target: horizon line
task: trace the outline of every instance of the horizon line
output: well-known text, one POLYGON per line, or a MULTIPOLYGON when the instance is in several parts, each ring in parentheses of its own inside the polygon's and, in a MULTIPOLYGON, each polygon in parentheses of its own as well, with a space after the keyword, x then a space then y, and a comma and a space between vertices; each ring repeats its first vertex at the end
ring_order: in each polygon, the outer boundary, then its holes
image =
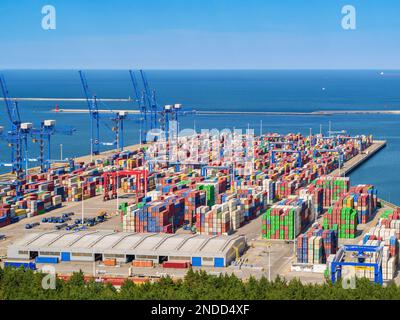
POLYGON ((92 67, 86 68, 75 68, 77 67, 67 68, 62 67, 60 68, 0 68, 1 71, 65 71, 69 70, 73 71, 84 70, 94 70, 115 71, 138 70, 168 71, 382 71, 400 71, 400 68, 336 68, 142 68, 134 68, 130 67, 124 68, 97 68, 92 67))

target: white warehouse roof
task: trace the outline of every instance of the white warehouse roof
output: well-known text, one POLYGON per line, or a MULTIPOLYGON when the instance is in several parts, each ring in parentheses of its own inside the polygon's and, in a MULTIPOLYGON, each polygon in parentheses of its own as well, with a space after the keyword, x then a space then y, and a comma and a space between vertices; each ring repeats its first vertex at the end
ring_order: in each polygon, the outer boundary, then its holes
POLYGON ((9 257, 20 250, 33 251, 87 252, 98 253, 133 254, 149 254, 163 256, 226 256, 230 250, 239 244, 245 244, 245 237, 237 235, 225 236, 213 236, 194 234, 175 234, 119 232, 101 230, 97 231, 78 231, 80 232, 68 231, 30 232, 19 240, 10 245, 8 249, 9 257))

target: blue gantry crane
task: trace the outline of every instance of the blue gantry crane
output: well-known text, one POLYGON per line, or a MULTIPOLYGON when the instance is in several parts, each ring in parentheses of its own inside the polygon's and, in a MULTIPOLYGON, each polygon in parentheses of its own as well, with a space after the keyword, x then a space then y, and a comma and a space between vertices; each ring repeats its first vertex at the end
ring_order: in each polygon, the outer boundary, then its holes
POLYGON ((350 266, 361 269, 373 269, 374 275, 374 282, 383 285, 382 262, 383 246, 353 245, 343 245, 338 251, 335 256, 331 263, 330 270, 330 274, 332 283, 335 283, 338 278, 339 280, 342 276, 342 266, 350 266), (355 257, 358 258, 356 262, 350 262, 345 261, 346 253, 355 253, 355 257), (365 262, 369 255, 375 254, 375 262, 365 262))
POLYGON ((148 110, 150 113, 150 129, 155 129, 158 127, 157 118, 158 109, 157 104, 156 97, 156 93, 154 89, 150 89, 145 72, 143 70, 139 70, 140 72, 144 90, 144 99, 147 105, 148 110))
POLYGON ((47 172, 53 162, 68 162, 71 166, 71 159, 66 160, 62 159, 57 160, 53 160, 51 156, 51 136, 55 134, 71 135, 77 130, 72 127, 62 127, 56 126, 55 120, 45 120, 42 121, 39 129, 32 128, 30 132, 33 139, 34 144, 35 143, 39 142, 39 147, 40 151, 39 156, 39 161, 41 169, 41 172, 47 172), (47 141, 47 158, 45 155, 45 141, 47 141))
POLYGON ((165 133, 167 141, 169 138, 169 122, 173 120, 177 123, 180 115, 184 115, 195 114, 196 110, 188 110, 182 111, 182 104, 166 105, 162 108, 159 109, 156 98, 156 91, 150 88, 145 72, 143 70, 139 70, 142 79, 143 89, 141 96, 139 94, 140 91, 133 71, 129 70, 130 75, 135 95, 135 101, 137 102, 140 112, 141 139, 142 143, 146 143, 148 130, 151 129, 155 139, 156 139, 155 131, 152 129, 159 129, 165 133))
POLYGON ((344 160, 344 155, 343 151, 339 148, 334 148, 336 149, 314 149, 313 154, 313 158, 315 158, 316 157, 318 153, 338 153, 338 167, 341 168, 343 164, 345 159, 344 160))
POLYGON ((99 147, 100 142, 99 113, 98 105, 96 96, 90 93, 85 74, 80 70, 79 73, 88 106, 90 119, 91 141, 90 140, 91 148, 91 154, 98 155, 100 151, 100 145, 99 147))
POLYGON ((328 134, 331 138, 332 135, 340 135, 340 134, 342 135, 347 133, 346 130, 335 130, 337 131, 332 130, 328 130, 328 134))
POLYGON ((122 152, 124 148, 124 122, 127 118, 128 114, 126 111, 117 111, 111 119, 114 123, 114 127, 112 129, 115 133, 116 134, 116 138, 115 140, 117 145, 117 149, 122 152))
POLYGON ((360 136, 345 136, 337 135, 336 138, 339 142, 339 143, 343 142, 347 140, 357 140, 359 144, 359 146, 358 150, 361 154, 362 150, 362 140, 360 136))
POLYGON ((172 117, 173 120, 173 105, 165 105, 160 115, 160 128, 165 134, 165 138, 167 142, 169 140, 169 136, 170 130, 169 125, 172 117))
POLYGON ((337 137, 335 136, 318 136, 320 137, 316 137, 317 142, 319 140, 332 140, 333 142, 333 147, 336 147, 337 145, 337 137))
POLYGON ((276 146, 285 147, 283 146, 289 145, 293 151, 294 148, 295 149, 294 143, 292 142, 270 142, 268 145, 270 150, 276 146))
POLYGON ((276 162, 275 155, 277 153, 296 153, 297 155, 297 167, 302 167, 302 161, 301 154, 302 152, 298 150, 292 150, 278 149, 274 149, 276 150, 271 150, 271 163, 275 163, 276 162))
POLYGON ((175 104, 173 105, 165 105, 163 109, 159 112, 160 116, 159 118, 161 131, 165 133, 165 139, 168 141, 170 137, 169 135, 170 133, 170 121, 175 121, 177 126, 176 130, 179 130, 179 117, 187 115, 196 114, 196 110, 183 110, 182 105, 183 104, 175 104))
POLYGON ((110 120, 114 122, 114 128, 109 128, 105 123, 104 125, 110 129, 115 133, 115 140, 112 142, 107 142, 101 141, 100 136, 100 122, 101 118, 99 112, 99 106, 98 108, 99 101, 96 95, 91 93, 84 72, 80 70, 79 73, 86 100, 88 105, 90 120, 90 126, 91 138, 90 142, 91 150, 91 154, 96 155, 100 154, 100 145, 111 146, 116 145, 122 151, 124 142, 123 137, 124 126, 123 123, 126 118, 127 114, 125 111, 114 111, 110 109, 112 116, 110 120))
POLYGON ((17 101, 13 101, 9 96, 9 93, 4 76, 0 74, 0 85, 4 102, 5 102, 8 118, 12 127, 5 135, 3 132, 3 139, 6 140, 11 148, 11 164, 3 164, 3 166, 8 166, 12 167, 12 172, 16 175, 18 180, 22 180, 24 173, 24 162, 25 164, 25 171, 28 171, 28 152, 27 137, 34 124, 27 122, 22 122, 21 119, 17 101))
POLYGON ((145 91, 142 91, 141 95, 140 92, 136 79, 135 75, 133 70, 129 70, 132 85, 134 89, 134 95, 135 99, 134 100, 136 103, 140 113, 140 139, 141 143, 146 143, 147 129, 148 128, 147 123, 147 100, 145 91))

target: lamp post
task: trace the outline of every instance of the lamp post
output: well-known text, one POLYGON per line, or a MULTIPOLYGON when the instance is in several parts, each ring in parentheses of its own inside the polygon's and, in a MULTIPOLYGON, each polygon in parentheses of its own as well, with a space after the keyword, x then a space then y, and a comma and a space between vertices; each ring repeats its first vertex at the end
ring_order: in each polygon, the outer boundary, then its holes
POLYGON ((82 198, 81 202, 82 200, 81 213, 81 221, 82 219, 81 223, 83 228, 84 224, 84 202, 83 189, 82 191, 82 198))
POLYGON ((267 245, 268 251, 268 281, 271 282, 271 258, 270 260, 271 252, 271 245, 269 244, 267 245))

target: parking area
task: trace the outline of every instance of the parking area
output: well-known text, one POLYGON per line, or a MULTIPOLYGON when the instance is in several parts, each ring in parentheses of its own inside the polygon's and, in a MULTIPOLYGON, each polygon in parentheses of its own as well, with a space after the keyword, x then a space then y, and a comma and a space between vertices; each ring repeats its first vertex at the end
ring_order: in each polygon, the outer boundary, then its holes
POLYGON ((84 201, 82 207, 82 202, 76 202, 69 203, 63 207, 41 215, 24 219, 16 223, 1 228, 0 233, 5 236, 5 240, 0 240, 0 255, 5 257, 8 246, 26 234, 32 232, 54 230, 56 225, 60 223, 43 223, 41 222, 43 218, 56 217, 61 217, 62 214, 72 212, 71 220, 67 221, 68 224, 73 224, 75 219, 87 218, 91 218, 95 217, 99 211, 104 210, 108 213, 106 221, 88 228, 95 230, 114 230, 121 231, 122 229, 120 216, 116 213, 118 204, 124 201, 134 200, 134 197, 130 195, 122 195, 118 200, 116 199, 104 202, 101 195, 84 201), (32 224, 35 223, 39 223, 39 225, 29 229, 25 228, 26 224, 32 224))
MULTIPOLYGON (((106 221, 87 228, 91 230, 105 230, 122 231, 121 218, 116 212, 118 205, 122 202, 134 199, 129 195, 123 195, 118 199, 103 202, 101 195, 84 201, 83 206, 81 202, 73 203, 69 203, 65 206, 59 209, 12 224, 2 228, 1 233, 6 236, 5 240, 0 241, 0 255, 5 257, 8 246, 28 233, 35 232, 54 230, 57 223, 42 223, 42 218, 61 217, 63 213, 74 212, 67 224, 72 224, 75 219, 81 219, 83 207, 84 218, 94 218, 101 209, 109 212, 106 221), (25 224, 41 223, 31 229, 25 229, 25 224)), ((260 237, 261 216, 251 221, 238 230, 235 235, 245 235, 249 246, 242 259, 242 263, 240 268, 231 266, 227 268, 201 267, 206 271, 217 275, 221 273, 233 273, 242 278, 247 278, 251 276, 258 278, 269 275, 269 266, 271 269, 271 276, 273 279, 277 275, 284 275, 287 268, 293 259, 293 245, 290 243, 273 243, 270 252, 271 256, 269 265, 268 252, 268 249, 260 243, 265 243, 260 237)), ((187 270, 185 269, 165 269, 159 266, 151 268, 144 268, 132 267, 129 263, 123 264, 119 263, 114 267, 107 267, 98 261, 96 262, 64 262, 54 265, 57 272, 67 274, 81 270, 88 275, 128 276, 130 266, 133 274, 152 276, 167 274, 173 277, 179 278, 183 277, 187 270)), ((185 231, 182 233, 190 233, 190 231, 185 231)), ((42 266, 38 264, 39 271, 42 266)))

